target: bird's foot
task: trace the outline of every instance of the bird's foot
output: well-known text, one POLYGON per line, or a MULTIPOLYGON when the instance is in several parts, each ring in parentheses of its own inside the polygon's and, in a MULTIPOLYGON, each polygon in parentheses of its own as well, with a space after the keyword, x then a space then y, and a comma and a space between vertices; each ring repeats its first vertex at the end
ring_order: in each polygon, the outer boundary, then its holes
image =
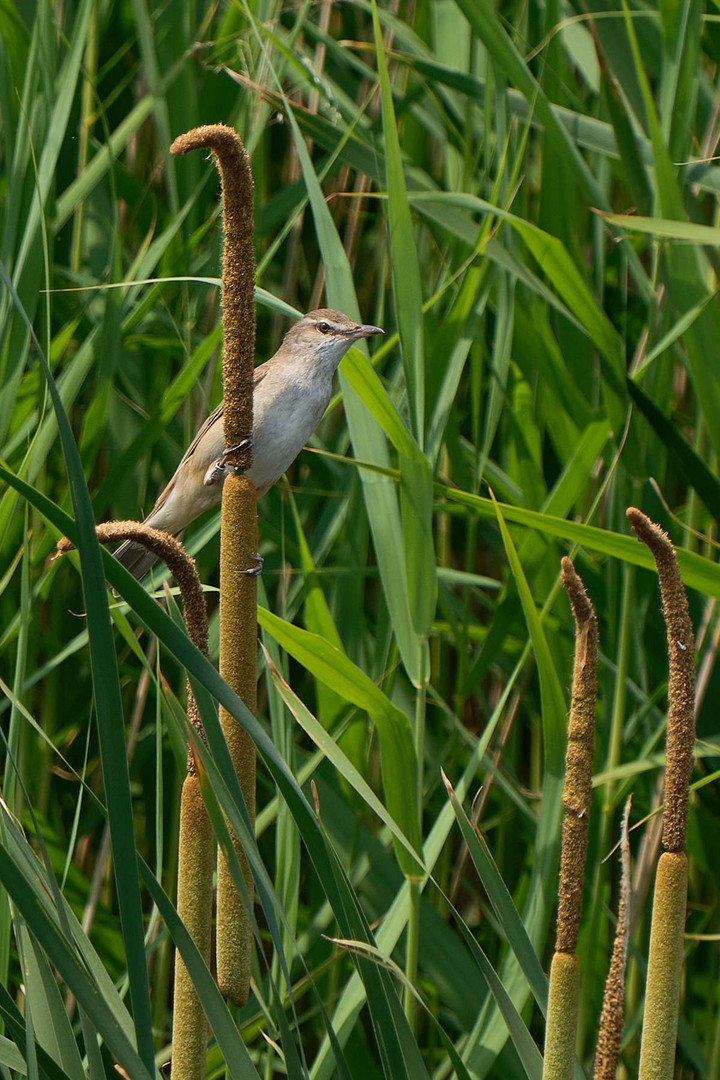
POLYGON ((222 456, 209 467, 204 476, 203 483, 207 486, 211 486, 219 481, 223 481, 232 467, 227 464, 227 458, 232 454, 246 450, 252 447, 252 435, 251 433, 242 437, 241 441, 232 447, 224 449, 222 456))
POLYGON ((239 574, 245 576, 259 576, 262 571, 264 560, 259 554, 253 555, 253 566, 243 570, 235 571, 239 574))
POLYGON ((223 455, 218 464, 227 469, 227 458, 231 455, 252 448, 252 433, 248 433, 247 435, 243 435, 237 444, 229 448, 224 449, 223 455))
POLYGON ((209 486, 225 479, 229 470, 223 459, 219 459, 212 464, 207 470, 203 479, 204 485, 209 486))

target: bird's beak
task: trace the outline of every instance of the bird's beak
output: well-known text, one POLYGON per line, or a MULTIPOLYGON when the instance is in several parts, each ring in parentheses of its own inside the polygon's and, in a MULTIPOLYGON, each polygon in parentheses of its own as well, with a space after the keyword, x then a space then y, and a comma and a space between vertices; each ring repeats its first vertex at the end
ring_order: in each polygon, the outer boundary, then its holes
POLYGON ((351 332, 351 338, 354 340, 385 333, 383 329, 379 327, 367 324, 359 325, 351 332))

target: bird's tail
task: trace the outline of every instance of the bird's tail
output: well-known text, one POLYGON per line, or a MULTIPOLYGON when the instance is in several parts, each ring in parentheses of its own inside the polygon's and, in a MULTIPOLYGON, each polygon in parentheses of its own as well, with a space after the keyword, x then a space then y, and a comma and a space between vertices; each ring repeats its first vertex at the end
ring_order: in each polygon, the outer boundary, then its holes
POLYGON ((157 556, 148 550, 141 544, 135 541, 127 540, 114 552, 114 556, 137 580, 141 580, 157 560, 157 556))

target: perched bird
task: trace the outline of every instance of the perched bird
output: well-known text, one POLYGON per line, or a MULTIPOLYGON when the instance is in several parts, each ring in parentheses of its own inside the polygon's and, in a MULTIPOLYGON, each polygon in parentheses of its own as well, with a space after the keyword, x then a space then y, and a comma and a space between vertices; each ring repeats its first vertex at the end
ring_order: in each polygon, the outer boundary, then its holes
MULTIPOLYGON (((275 355, 255 369, 253 384, 252 464, 247 473, 260 495, 264 494, 287 470, 318 425, 330 401, 333 376, 344 354, 355 341, 384 332, 379 327, 356 323, 339 311, 320 308, 306 314, 288 331, 275 355)), ((199 429, 173 476, 159 497, 145 524, 176 536, 202 512, 220 502, 224 480, 230 468, 225 464, 226 449, 223 436, 223 405, 222 401, 199 429)), ((125 541, 115 553, 115 557, 138 579, 142 578, 156 558, 137 542, 125 541)))

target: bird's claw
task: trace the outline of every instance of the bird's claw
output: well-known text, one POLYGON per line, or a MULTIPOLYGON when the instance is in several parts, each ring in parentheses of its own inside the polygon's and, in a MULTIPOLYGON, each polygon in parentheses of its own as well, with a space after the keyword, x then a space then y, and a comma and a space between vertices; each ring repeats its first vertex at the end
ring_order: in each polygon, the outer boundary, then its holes
POLYGON ((211 486, 220 480, 224 480, 228 472, 228 468, 223 459, 219 459, 210 466, 206 472, 203 481, 206 486, 211 486))
POLYGON ((262 571, 264 560, 259 554, 253 555, 253 566, 236 572, 239 574, 245 576, 259 576, 262 571))
POLYGON ((228 457, 235 453, 241 452, 246 450, 252 448, 252 432, 246 435, 243 435, 237 444, 229 448, 225 448, 222 456, 217 465, 227 469, 227 461, 228 457))
POLYGON ((206 472, 203 482, 207 486, 211 486, 220 480, 224 480, 231 466, 228 466, 227 459, 232 454, 246 450, 252 447, 252 433, 242 437, 241 441, 234 446, 229 448, 225 448, 221 457, 210 466, 206 472))

